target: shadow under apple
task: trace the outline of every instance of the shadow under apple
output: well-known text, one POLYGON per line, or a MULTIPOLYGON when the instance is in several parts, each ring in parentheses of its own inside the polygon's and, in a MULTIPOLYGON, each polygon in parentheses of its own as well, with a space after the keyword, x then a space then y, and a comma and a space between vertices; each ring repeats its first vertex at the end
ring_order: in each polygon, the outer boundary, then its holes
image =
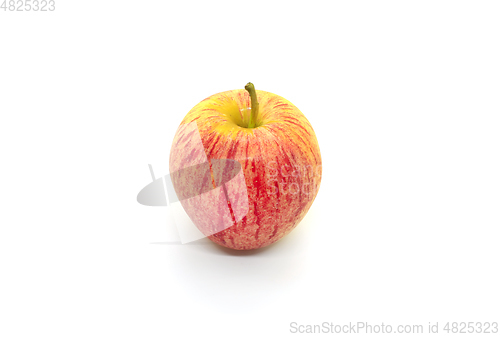
POLYGON ((212 310, 216 310, 222 312, 239 313, 252 311, 269 303, 276 302, 272 300, 280 296, 289 296, 295 283, 300 281, 307 270, 307 266, 303 257, 308 244, 307 229, 314 217, 315 212, 312 208, 308 214, 294 231, 281 240, 269 246, 253 250, 234 250, 223 247, 205 239, 182 245, 168 245, 168 254, 173 277, 178 280, 178 291, 182 291, 186 296, 186 300, 191 301, 198 305, 205 305, 212 310))

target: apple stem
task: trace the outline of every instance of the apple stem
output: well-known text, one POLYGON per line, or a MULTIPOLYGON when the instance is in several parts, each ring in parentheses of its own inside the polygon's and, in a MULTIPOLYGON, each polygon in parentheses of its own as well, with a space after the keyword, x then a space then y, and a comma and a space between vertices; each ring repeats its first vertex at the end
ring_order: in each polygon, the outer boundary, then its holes
POLYGON ((257 98, 256 91, 254 86, 250 81, 245 87, 249 94, 251 99, 251 112, 250 119, 248 124, 248 128, 254 128, 256 123, 256 119, 259 111, 259 104, 257 98))

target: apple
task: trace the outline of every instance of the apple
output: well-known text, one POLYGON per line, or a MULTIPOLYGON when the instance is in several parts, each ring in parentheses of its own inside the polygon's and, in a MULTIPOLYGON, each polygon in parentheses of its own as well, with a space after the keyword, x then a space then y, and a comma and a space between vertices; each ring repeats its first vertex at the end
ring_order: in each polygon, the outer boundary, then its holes
POLYGON ((222 246, 238 250, 249 250, 267 246, 279 240, 291 232, 306 215, 317 195, 321 180, 321 155, 315 132, 306 117, 289 101, 275 94, 255 89, 253 83, 248 83, 245 88, 218 93, 206 98, 189 111, 182 121, 174 137, 170 154, 169 165, 173 187, 185 211, 199 230, 212 241, 222 246))

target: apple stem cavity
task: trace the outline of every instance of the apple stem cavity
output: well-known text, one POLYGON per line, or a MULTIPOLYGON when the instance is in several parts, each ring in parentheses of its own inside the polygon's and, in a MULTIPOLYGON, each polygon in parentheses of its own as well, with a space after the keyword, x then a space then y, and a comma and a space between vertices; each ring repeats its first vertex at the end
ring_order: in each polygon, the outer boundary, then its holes
POLYGON ((250 119, 247 127, 250 128, 254 128, 256 124, 256 122, 257 116, 259 112, 259 104, 257 98, 256 91, 254 85, 250 82, 246 84, 245 88, 248 92, 250 96, 251 100, 251 110, 250 119))

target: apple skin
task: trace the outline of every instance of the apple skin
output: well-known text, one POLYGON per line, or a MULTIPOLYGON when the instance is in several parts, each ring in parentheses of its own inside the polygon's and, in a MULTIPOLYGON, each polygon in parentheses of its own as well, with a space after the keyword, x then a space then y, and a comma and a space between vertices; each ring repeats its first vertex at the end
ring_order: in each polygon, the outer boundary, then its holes
MULTIPOLYGON (((212 241, 222 246, 238 250, 247 250, 265 247, 279 240, 292 231, 304 217, 315 199, 321 182, 321 158, 319 146, 313 129, 306 117, 289 101, 273 93, 256 90, 259 107, 255 128, 247 128, 250 116, 251 102, 249 93, 242 88, 223 92, 210 96, 191 109, 181 123, 173 140, 169 164, 173 185, 186 212, 199 230, 212 241), (212 164, 216 159, 233 159, 242 165, 239 179, 232 179, 233 185, 224 184, 224 189, 216 188, 212 164), (210 170, 201 170, 197 173, 182 174, 182 169, 209 162, 210 170), (200 193, 197 197, 183 200, 182 195, 195 195, 197 189, 206 191, 206 185, 211 181, 214 188, 210 193, 200 193)), ((234 176, 234 172, 227 170, 221 174, 234 176)))

